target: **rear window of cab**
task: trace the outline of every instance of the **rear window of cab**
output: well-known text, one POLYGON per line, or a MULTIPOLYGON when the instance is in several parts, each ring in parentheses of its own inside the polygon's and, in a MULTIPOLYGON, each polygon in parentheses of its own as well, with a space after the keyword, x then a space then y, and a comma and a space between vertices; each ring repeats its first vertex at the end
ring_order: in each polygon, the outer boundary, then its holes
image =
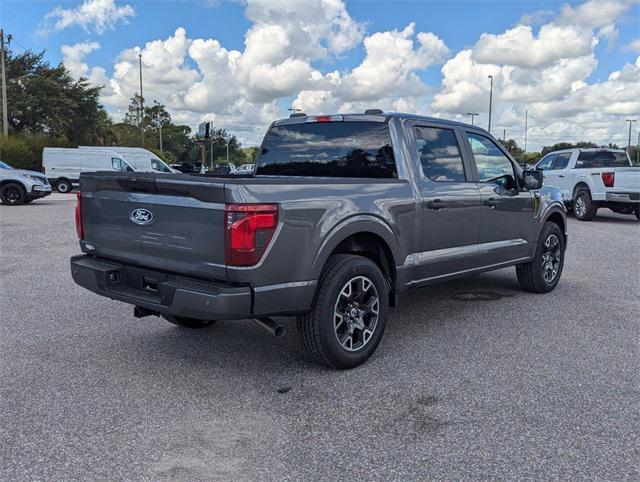
POLYGON ((397 171, 388 124, 382 122, 357 121, 353 122, 312 122, 275 126, 269 130, 264 140, 256 168, 256 175, 368 178, 397 178, 397 171))

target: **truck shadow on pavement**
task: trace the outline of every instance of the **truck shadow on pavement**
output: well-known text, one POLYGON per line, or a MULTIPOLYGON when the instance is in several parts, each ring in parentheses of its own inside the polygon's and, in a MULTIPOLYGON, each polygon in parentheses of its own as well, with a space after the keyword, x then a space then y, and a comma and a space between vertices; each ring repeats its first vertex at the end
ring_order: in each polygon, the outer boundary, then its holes
MULTIPOLYGON (((202 330, 192 330, 173 326, 161 318, 157 319, 148 318, 139 322, 141 327, 130 334, 133 338, 124 342, 136 345, 131 347, 138 357, 155 360, 161 364, 181 363, 216 370, 237 366, 240 359, 244 370, 268 372, 275 368, 296 371, 313 369, 322 371, 326 369, 317 366, 306 357, 299 342, 295 318, 278 318, 286 328, 286 334, 281 338, 277 338, 251 320, 220 322, 202 330)), ((391 309, 386 331, 378 351, 366 365, 381 363, 390 350, 400 350, 406 354, 404 347, 421 339, 426 340, 439 330, 448 330, 447 325, 471 320, 491 309, 493 303, 501 304, 501 311, 509 313, 519 309, 515 300, 520 293, 514 273, 503 270, 474 277, 413 290, 401 294, 398 308, 391 309)))

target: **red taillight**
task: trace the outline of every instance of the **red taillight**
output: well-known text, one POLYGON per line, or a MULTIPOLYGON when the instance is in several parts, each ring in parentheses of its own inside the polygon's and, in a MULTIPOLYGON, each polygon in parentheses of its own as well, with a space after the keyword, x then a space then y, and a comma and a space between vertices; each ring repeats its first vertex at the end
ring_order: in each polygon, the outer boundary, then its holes
POLYGON ((84 235, 82 215, 82 194, 79 190, 77 193, 77 204, 75 210, 75 218, 77 235, 80 240, 84 240, 84 235))
POLYGON ((613 187, 614 185, 615 177, 615 173, 613 172, 605 172, 601 173, 602 180, 604 184, 605 187, 613 187))
POLYGON ((225 261, 227 265, 238 266, 251 266, 257 264, 266 250, 278 224, 278 209, 276 204, 226 204, 225 209, 225 261))

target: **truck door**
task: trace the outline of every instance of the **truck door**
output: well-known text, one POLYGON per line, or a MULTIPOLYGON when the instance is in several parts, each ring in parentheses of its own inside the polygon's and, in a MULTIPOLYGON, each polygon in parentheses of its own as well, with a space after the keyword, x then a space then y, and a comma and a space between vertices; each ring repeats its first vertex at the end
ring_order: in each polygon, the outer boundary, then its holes
POLYGON ((527 259, 531 246, 536 241, 530 238, 534 235, 534 198, 532 192, 519 189, 515 167, 503 148, 484 134, 467 129, 465 132, 466 146, 474 160, 478 184, 483 204, 480 222, 479 251, 479 267, 489 266, 527 259))
POLYGON ((552 177, 552 181, 551 185, 556 187, 562 191, 563 199, 567 200, 571 200, 572 194, 569 190, 566 169, 573 152, 561 152, 556 155, 550 171, 543 173, 552 177))
POLYGON ((420 124, 411 125, 417 161, 417 182, 422 198, 422 251, 415 254, 416 275, 418 279, 424 281, 470 270, 476 267, 478 252, 477 247, 482 207, 479 191, 473 179, 461 147, 462 140, 457 129, 439 124, 420 124))

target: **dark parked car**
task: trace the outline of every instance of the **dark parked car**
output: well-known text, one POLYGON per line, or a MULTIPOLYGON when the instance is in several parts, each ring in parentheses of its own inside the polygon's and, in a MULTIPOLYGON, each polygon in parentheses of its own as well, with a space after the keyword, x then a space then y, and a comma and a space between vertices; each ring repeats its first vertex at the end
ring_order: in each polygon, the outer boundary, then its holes
POLYGON ((541 171, 522 171, 507 152, 487 131, 469 125, 432 118, 377 112, 361 114, 325 116, 298 116, 274 122, 266 133, 253 177, 229 177, 102 172, 82 174, 77 216, 80 246, 84 254, 70 259, 74 281, 95 293, 135 305, 134 316, 160 315, 172 323, 189 328, 201 328, 220 320, 254 318, 277 334, 283 331, 272 315, 295 315, 307 352, 318 361, 334 368, 351 368, 367 360, 382 338, 389 312, 403 290, 515 265, 521 288, 538 294, 553 290, 561 277, 566 243, 566 212, 558 189, 542 187, 541 171))

